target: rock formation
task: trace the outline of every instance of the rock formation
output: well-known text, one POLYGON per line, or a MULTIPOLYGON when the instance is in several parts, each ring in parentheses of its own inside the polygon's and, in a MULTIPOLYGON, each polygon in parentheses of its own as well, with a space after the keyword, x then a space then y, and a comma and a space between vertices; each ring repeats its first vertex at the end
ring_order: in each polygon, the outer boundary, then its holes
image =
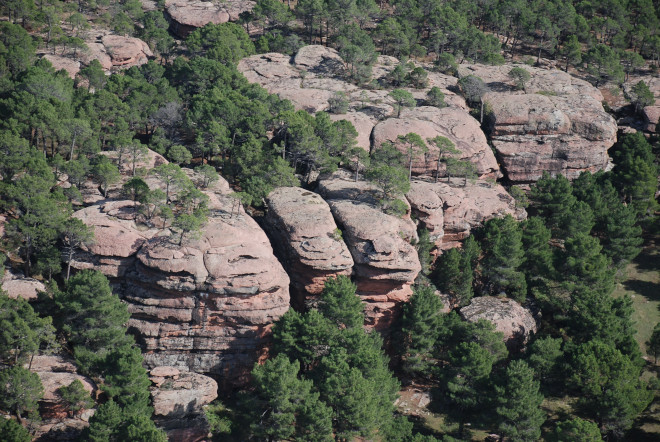
POLYGON ((366 183, 353 181, 338 174, 319 181, 319 192, 327 201, 339 227, 343 230, 343 237, 355 261, 354 274, 358 294, 365 303, 366 324, 383 332, 397 316, 402 303, 406 301, 412 294, 411 286, 421 269, 417 253, 411 242, 417 239, 414 223, 409 219, 403 219, 383 212, 369 195, 378 191, 366 183), (359 193, 363 198, 352 198, 359 193))
POLYGON ((553 174, 562 174, 571 179, 576 178, 582 170, 594 172, 606 168, 609 159, 606 151, 616 142, 617 123, 602 107, 602 93, 588 83, 559 70, 524 67, 532 74, 523 91, 516 91, 507 74, 513 66, 507 65, 498 67, 478 65, 463 65, 461 69, 461 76, 470 74, 480 76, 491 89, 482 99, 489 105, 491 124, 490 137, 508 179, 514 182, 532 182, 538 180, 545 170, 553 174))
MULTIPOLYGON (((439 108, 426 106, 403 111, 400 118, 389 118, 379 123, 374 127, 372 136, 374 149, 378 148, 385 141, 396 142, 398 136, 413 132, 421 136, 423 140, 439 136, 448 137, 461 152, 460 159, 472 162, 475 166, 479 175, 497 178, 501 176, 497 163, 477 120, 460 108, 453 107, 439 108)), ((438 150, 433 144, 427 142, 428 153, 421 155, 413 161, 413 173, 419 175, 434 176, 437 168, 438 150)), ((407 148, 399 143, 394 144, 407 156, 407 148)), ((444 176, 444 166, 441 166, 441 172, 440 176, 444 176)))
POLYGON ((467 237, 473 228, 483 225, 485 220, 510 214, 519 220, 526 219, 526 211, 515 206, 515 201, 501 185, 479 180, 466 182, 461 178, 452 178, 448 182, 444 180, 437 182, 432 182, 417 180, 411 181, 411 189, 406 196, 412 208, 412 212, 419 221, 422 227, 429 231, 431 238, 438 247, 445 249, 457 246, 459 241, 467 237))
POLYGON ((531 312, 512 299, 486 296, 473 298, 469 305, 460 309, 460 315, 466 320, 472 322, 476 322, 482 318, 494 324, 496 331, 503 333, 505 341, 508 347, 513 349, 519 348, 527 342, 530 336, 537 331, 537 324, 531 312))
POLYGON ((181 373, 175 367, 156 367, 150 371, 152 381, 154 385, 151 389, 151 395, 154 409, 155 421, 159 427, 164 429, 167 433, 169 440, 191 442, 204 440, 208 435, 210 429, 202 407, 217 398, 217 384, 212 378, 195 373, 181 373))
POLYGON ((97 59, 105 70, 128 68, 146 63, 153 54, 148 45, 143 41, 137 38, 117 35, 103 32, 86 41, 88 47, 87 51, 83 52, 80 56, 84 64, 89 64, 93 59, 97 59))
POLYGON ((9 269, 5 269, 5 273, 1 281, 1 289, 8 294, 9 298, 21 298, 30 301, 36 299, 38 293, 46 290, 45 286, 42 282, 32 278, 27 278, 20 274, 14 273, 9 269))
MULTIPOLYGON (((316 45, 302 47, 293 58, 287 55, 276 53, 261 54, 245 58, 239 62, 238 68, 250 82, 258 83, 272 93, 277 93, 281 98, 290 100, 296 109, 302 109, 312 113, 329 110, 329 101, 338 92, 346 93, 348 103, 348 112, 344 114, 334 114, 330 116, 334 121, 343 119, 352 123, 358 132, 357 145, 368 151, 378 147, 384 140, 391 140, 412 131, 417 132, 425 138, 440 135, 450 138, 462 152, 461 158, 473 161, 481 175, 499 177, 500 173, 497 164, 477 121, 468 114, 464 99, 455 93, 457 78, 429 71, 427 87, 420 89, 406 89, 422 104, 430 87, 439 87, 445 95, 445 102, 450 106, 443 109, 427 107, 402 112, 401 118, 394 118, 394 103, 387 90, 363 89, 345 80, 346 65, 334 49, 316 45)), ((373 68, 373 81, 382 81, 400 62, 392 57, 380 56, 373 68)), ((436 163, 432 146, 431 152, 414 165, 415 174, 435 173, 436 163)))
POLYGON ((307 295, 319 295, 323 289, 324 283, 328 278, 340 275, 351 275, 353 260, 349 251, 333 218, 328 204, 316 193, 299 188, 284 187, 273 190, 267 199, 268 211, 265 223, 274 245, 287 272, 291 278, 292 300, 296 307, 303 308, 307 295))
POLYGON ((64 69, 66 71, 70 78, 74 79, 77 74, 80 70, 80 61, 75 60, 63 56, 51 54, 46 54, 42 57, 47 60, 52 64, 53 68, 57 71, 64 69))
POLYGON ((225 22, 238 20, 241 13, 252 10, 255 4, 255 1, 243 0, 228 0, 220 2, 216 0, 212 1, 188 0, 166 0, 165 7, 166 16, 170 22, 171 29, 178 37, 185 38, 196 29, 204 26, 209 23, 214 24, 220 24, 225 22))
POLYGON ((186 239, 180 246, 178 234, 134 224, 133 201, 113 201, 80 210, 73 215, 94 227, 96 242, 75 258, 74 268, 95 268, 110 276, 133 316, 128 324, 145 351, 145 361, 149 367, 174 366, 181 370, 212 374, 226 385, 243 380, 262 350, 271 324, 289 309, 289 278, 274 255, 268 239, 257 223, 240 208, 235 207, 235 199, 227 196, 228 184, 222 179, 213 187, 217 192, 208 189, 210 216, 199 238, 186 239))

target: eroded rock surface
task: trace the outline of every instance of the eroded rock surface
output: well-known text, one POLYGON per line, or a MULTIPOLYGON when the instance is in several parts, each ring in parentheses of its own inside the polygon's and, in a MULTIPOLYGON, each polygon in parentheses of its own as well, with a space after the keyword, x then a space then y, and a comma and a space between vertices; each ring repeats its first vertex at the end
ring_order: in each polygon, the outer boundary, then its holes
POLYGON ((179 375, 177 369, 173 367, 155 367, 151 372, 151 379, 156 385, 151 390, 155 419, 156 424, 167 432, 168 439, 185 442, 190 442, 204 440, 208 435, 210 429, 202 407, 217 398, 217 384, 212 378, 195 373, 183 373, 179 375))
POLYGON ((616 141, 617 123, 602 107, 603 94, 587 82, 555 69, 542 69, 525 66, 531 76, 523 91, 516 91, 508 73, 514 65, 499 66, 465 65, 461 67, 461 75, 473 74, 481 77, 491 90, 482 97, 491 110, 491 140, 499 156, 503 170, 512 182, 532 182, 538 180, 545 170, 553 174, 562 174, 571 179, 575 178, 583 171, 595 172, 606 167, 609 159, 607 151, 616 141))
POLYGON ((473 298, 469 305, 460 309, 460 315, 466 320, 472 322, 476 322, 482 318, 494 324, 496 331, 503 333, 505 341, 510 348, 518 348, 526 343, 531 335, 537 331, 537 324, 531 312, 512 299, 486 296, 473 298))
MULTIPOLYGON (((311 113, 329 110, 329 100, 339 92, 345 92, 349 110, 344 114, 331 114, 333 121, 344 119, 352 123, 358 132, 357 145, 368 151, 380 146, 383 141, 411 131, 419 131, 424 138, 439 135, 446 136, 456 143, 462 152, 462 158, 474 161, 481 175, 499 176, 498 167, 478 123, 468 113, 464 99, 455 92, 456 78, 435 72, 429 72, 427 87, 420 89, 407 89, 421 105, 431 87, 439 87, 445 95, 445 101, 449 107, 441 109, 427 107, 402 112, 401 118, 396 118, 394 103, 387 90, 362 89, 346 80, 347 67, 334 49, 316 45, 302 47, 293 58, 285 54, 273 53, 261 54, 245 58, 239 62, 238 68, 250 82, 258 83, 269 91, 291 101, 295 108, 305 110, 311 113)), ((394 57, 380 56, 373 68, 372 80, 381 81, 400 63, 394 57)), ((415 165, 414 172, 420 174, 435 173, 436 165, 431 147, 431 153, 415 165)))
MULTIPOLYGON (((449 138, 461 153, 458 158, 472 162, 475 166, 479 175, 497 178, 501 176, 497 163, 477 120, 461 109, 453 107, 440 108, 426 106, 403 111, 400 118, 391 118, 378 123, 373 130, 373 145, 376 149, 386 141, 392 141, 407 157, 407 147, 401 143, 396 142, 398 136, 404 136, 411 132, 420 135, 424 141, 440 136, 449 138)), ((438 166, 438 148, 427 141, 428 152, 419 156, 413 160, 413 173, 419 175, 435 176, 438 166)), ((440 164, 439 176, 445 176, 444 164, 440 164)))
POLYGON ((457 246, 459 241, 467 237, 473 228, 483 225, 484 221, 497 217, 502 217, 508 214, 519 220, 526 219, 526 211, 515 206, 515 201, 501 185, 481 180, 467 181, 460 178, 453 178, 448 181, 444 180, 434 182, 415 180, 411 181, 411 189, 406 196, 412 208, 412 212, 419 221, 422 227, 427 229, 436 245, 444 249, 457 246))
POLYGON ((21 298, 29 301, 37 299, 38 293, 46 290, 45 284, 33 278, 27 278, 17 272, 15 273, 8 269, 5 269, 5 273, 1 281, 1 289, 7 293, 9 297, 14 299, 21 298))
POLYGON ((343 230, 343 237, 355 261, 354 274, 358 294, 365 303, 366 324, 384 332, 398 314, 401 306, 412 294, 411 286, 421 269, 417 253, 411 242, 417 239, 415 224, 409 219, 405 219, 384 213, 369 196, 371 192, 378 192, 373 187, 363 182, 356 183, 338 174, 319 181, 319 192, 327 201, 339 227, 343 230), (364 199, 350 197, 357 193, 361 193, 364 199))
POLYGON ((184 371, 212 374, 228 385, 245 377, 262 349, 271 324, 289 309, 289 278, 273 253, 269 240, 256 222, 241 209, 232 208, 236 200, 225 195, 209 192, 210 216, 198 239, 187 239, 179 246, 177 237, 155 237, 145 243, 137 254, 138 263, 126 276, 124 296, 132 316, 128 325, 137 332, 145 350, 145 361, 148 366, 173 366, 184 371))
POLYGON ((97 59, 105 70, 127 68, 147 63, 149 57, 153 57, 153 54, 148 45, 143 41, 138 38, 105 33, 101 33, 86 41, 88 50, 79 54, 84 64, 89 64, 93 59, 97 59))
POLYGON ((165 4, 165 11, 171 25, 171 30, 181 38, 187 37, 191 32, 208 24, 220 24, 225 22, 238 20, 241 13, 252 10, 256 2, 245 0, 208 1, 190 0, 167 0, 165 4))
POLYGON ((303 308, 307 297, 321 294, 326 279, 340 275, 350 275, 353 267, 353 259, 341 236, 328 205, 319 194, 299 188, 285 187, 274 190, 267 198, 268 212, 266 220, 267 228, 276 248, 279 249, 281 258, 292 282, 292 298, 295 293, 297 307, 303 308))

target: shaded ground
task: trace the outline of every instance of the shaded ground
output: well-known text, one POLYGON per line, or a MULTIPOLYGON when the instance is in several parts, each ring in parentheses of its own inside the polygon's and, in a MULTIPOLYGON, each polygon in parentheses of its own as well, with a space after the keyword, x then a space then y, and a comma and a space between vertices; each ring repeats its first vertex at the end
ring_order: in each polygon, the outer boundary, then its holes
MULTIPOLYGON (((634 310, 633 317, 637 333, 636 338, 644 355, 647 356, 645 343, 650 337, 654 327, 660 320, 660 252, 659 248, 660 240, 660 235, 657 231, 646 239, 642 253, 627 267, 626 279, 617 285, 613 296, 622 296, 626 294, 632 298, 634 310)), ((660 440, 660 395, 656 394, 655 400, 640 417, 633 428, 627 436, 629 440, 642 441, 655 441, 660 440)), ((647 364, 643 377, 648 380, 657 376, 660 370, 660 366, 655 365, 652 357, 647 357, 647 364)))

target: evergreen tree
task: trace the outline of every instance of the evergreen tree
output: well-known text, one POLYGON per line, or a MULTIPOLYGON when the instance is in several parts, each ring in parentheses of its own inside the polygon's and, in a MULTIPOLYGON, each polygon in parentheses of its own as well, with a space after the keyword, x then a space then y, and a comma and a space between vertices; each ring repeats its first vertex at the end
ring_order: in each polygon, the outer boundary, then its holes
POLYGON ((600 442, 603 440, 597 424, 580 418, 575 418, 570 420, 566 420, 558 423, 554 431, 554 436, 557 442, 600 442))
POLYGON ((598 421, 602 431, 611 433, 615 436, 619 436, 632 426, 633 420, 651 401, 653 394, 639 378, 640 374, 640 367, 634 364, 624 355, 613 346, 600 341, 590 341, 577 347, 572 355, 571 366, 573 370, 571 381, 577 390, 581 392, 580 403, 588 414, 598 421))
POLYGON ((396 113, 397 111, 396 117, 399 118, 403 108, 408 107, 412 108, 416 106, 416 102, 414 98, 411 93, 406 91, 402 89, 396 89, 387 94, 394 102, 394 106, 396 113))
POLYGON ((625 135, 620 142, 614 149, 613 154, 615 165, 613 171, 613 183, 625 201, 633 207, 639 217, 646 216, 656 205, 654 198, 657 182, 658 173, 651 147, 642 134, 638 132, 625 135))
POLYGON ((333 322, 339 327, 347 328, 362 327, 364 320, 364 306, 360 298, 355 295, 356 289, 356 285, 351 282, 349 277, 342 275, 332 278, 326 280, 320 299, 319 310, 323 316, 333 322))
POLYGON ((4 419, 0 419, 0 434, 2 434, 3 439, 9 442, 30 442, 32 438, 29 432, 25 428, 15 421, 11 419, 2 418, 4 419))
POLYGON ((496 410, 500 422, 499 428, 503 435, 513 441, 537 441, 541 435, 541 426, 546 418, 545 413, 540 408, 544 396, 539 391, 539 383, 534 379, 535 375, 534 371, 524 360, 513 360, 506 369, 504 386, 496 387, 499 405, 496 410))
POLYGON ((299 365, 298 361, 290 362, 285 355, 281 354, 262 365, 256 365, 252 373, 253 381, 257 391, 256 408, 252 410, 253 419, 251 427, 253 435, 259 438, 280 440, 284 439, 297 438, 308 440, 331 440, 332 427, 331 410, 319 400, 319 394, 313 392, 313 383, 308 380, 298 378, 299 365))
POLYGON ((73 418, 82 409, 90 408, 94 403, 93 399, 90 397, 90 393, 86 391, 82 383, 79 379, 77 379, 67 386, 59 387, 58 392, 67 406, 73 418))
POLYGON ((436 294, 433 286, 418 286, 413 289, 413 294, 409 301, 404 305, 401 329, 402 341, 401 353, 404 357, 404 366, 405 370, 415 374, 425 375, 429 373, 429 366, 433 364, 432 357, 432 352, 439 335, 439 331, 442 321, 441 317, 442 305, 440 299, 436 294))
POLYGON ((21 422, 24 417, 31 416, 38 412, 38 401, 43 397, 44 391, 41 381, 38 375, 19 365, 0 370, 0 409, 8 411, 15 415, 21 422))
POLYGON ((544 384, 550 383, 559 373, 560 365, 563 357, 562 344, 561 338, 554 338, 547 336, 534 340, 529 346, 528 355, 529 353, 528 363, 534 370, 536 377, 544 384))
POLYGON ((646 342, 647 350, 654 358, 654 363, 658 364, 657 363, 658 357, 660 354, 660 322, 654 328, 652 333, 648 341, 646 342))
POLYGON ((495 218, 486 222, 484 226, 484 238, 482 242, 482 249, 486 251, 485 257, 481 262, 482 273, 490 292, 496 294, 504 293, 508 296, 519 301, 524 301, 527 289, 524 275, 519 269, 524 261, 524 253, 522 239, 522 231, 519 224, 508 214, 505 218, 495 218))
POLYGON ((98 372, 98 364, 104 360, 106 354, 121 346, 132 341, 126 334, 125 326, 130 316, 125 305, 112 292, 106 277, 98 271, 85 270, 72 276, 67 283, 64 291, 56 290, 54 294, 57 315, 55 315, 58 327, 65 335, 73 346, 77 362, 83 372, 90 373, 98 372))

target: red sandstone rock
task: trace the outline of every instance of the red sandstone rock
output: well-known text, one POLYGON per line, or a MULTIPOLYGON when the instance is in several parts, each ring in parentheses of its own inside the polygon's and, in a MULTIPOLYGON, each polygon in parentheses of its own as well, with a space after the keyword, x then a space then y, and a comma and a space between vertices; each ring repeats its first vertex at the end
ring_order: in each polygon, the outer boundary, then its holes
POLYGON ((76 75, 80 70, 80 61, 58 55, 49 54, 45 54, 43 58, 49 61, 52 65, 55 70, 58 71, 63 69, 67 72, 70 78, 74 79, 76 75))
POLYGON ((643 113, 644 119, 646 123, 646 130, 650 132, 656 132, 657 125, 660 120, 660 106, 652 105, 654 106, 648 106, 643 109, 643 113))
POLYGON ((116 277, 122 277, 125 273, 135 262, 135 255, 145 241, 157 233, 156 229, 143 229, 138 227, 133 220, 134 214, 134 201, 112 201, 101 205, 91 206, 76 212, 72 215, 94 229, 94 242, 90 245, 83 248, 83 252, 76 255, 72 261, 72 267, 78 269, 97 269, 107 276, 116 277))
POLYGON ((159 388, 152 388, 151 393, 155 415, 159 417, 166 417, 170 419, 181 419, 189 415, 191 415, 203 413, 202 407, 217 398, 217 393, 218 385, 212 378, 195 373, 184 373, 177 379, 166 380, 159 388))
POLYGON ((361 182, 355 183, 338 175, 320 181, 319 192, 325 197, 338 224, 343 230, 343 237, 353 257, 355 281, 358 287, 358 293, 365 304, 365 312, 367 325, 384 331, 398 315, 402 302, 406 301, 412 294, 411 286, 421 269, 416 250, 409 242, 417 239, 414 223, 409 220, 386 214, 377 207, 369 203, 369 193, 364 193, 363 201, 352 199, 341 199, 343 195, 353 195, 370 186, 361 182), (355 189, 350 189, 356 184, 355 189))
MULTIPOLYGON (((471 161, 475 166, 479 175, 496 177, 500 176, 498 165, 478 122, 465 111, 457 108, 449 107, 440 109, 433 107, 421 107, 410 110, 403 111, 400 118, 391 118, 377 124, 373 131, 373 145, 376 150, 386 141, 396 142, 398 136, 412 132, 420 135, 425 142, 429 138, 440 136, 448 137, 461 152, 460 158, 471 161)), ((433 176, 437 168, 437 148, 431 144, 427 143, 429 152, 413 161, 413 174, 433 176)), ((399 143, 395 144, 407 155, 406 147, 399 143)))
POLYGON ((349 251, 341 236, 328 205, 318 194, 299 188, 284 187, 275 189, 267 198, 268 210, 266 223, 275 247, 279 249, 285 267, 292 280, 292 288, 299 306, 303 307, 306 296, 320 294, 327 279, 339 275, 351 275, 353 260, 349 251))
POLYGON ((460 309, 460 315, 466 320, 472 322, 476 322, 482 318, 494 324, 496 331, 503 333, 505 341, 510 348, 516 348, 524 345, 532 334, 536 333, 537 329, 537 324, 531 312, 512 299, 485 296, 483 297, 475 297, 469 305, 460 309))
POLYGON ((457 245, 457 241, 469 236, 471 229, 482 225, 485 220, 510 214, 519 220, 526 219, 526 211, 515 207, 515 201, 501 185, 479 180, 472 182, 468 180, 465 184, 463 179, 451 179, 449 183, 444 181, 435 183, 416 180, 411 181, 411 190, 406 195, 411 205, 413 213, 422 224, 429 232, 433 241, 441 248, 451 248, 457 245))
POLYGON ((21 275, 13 273, 9 270, 7 268, 1 282, 1 289, 7 293, 9 297, 14 299, 19 298, 27 300, 35 300, 38 293, 46 290, 45 284, 33 278, 26 278, 21 275))
POLYGON ((134 37, 129 37, 111 34, 99 34, 92 39, 85 41, 88 47, 87 51, 81 53, 80 57, 83 63, 88 64, 94 59, 97 59, 105 70, 110 70, 114 68, 128 68, 146 63, 153 54, 147 44, 143 41, 134 37))
POLYGON ((218 24, 238 20, 239 16, 242 12, 249 11, 254 7, 255 2, 246 0, 228 0, 221 2, 217 2, 193 0, 167 0, 165 6, 165 11, 171 23, 172 31, 180 37, 185 38, 196 29, 204 26, 209 23, 218 24))
POLYGON ((508 179, 514 182, 530 182, 538 180, 544 171, 564 175, 571 179, 575 178, 583 171, 595 172, 604 169, 608 163, 607 151, 616 141, 617 126, 615 121, 602 107, 603 94, 587 82, 555 69, 523 68, 530 72, 531 77, 523 91, 515 90, 508 74, 513 65, 506 65, 498 67, 478 65, 461 66, 461 75, 473 74, 481 77, 492 91, 483 96, 491 111, 492 125, 491 137, 493 145, 497 151, 508 179))

